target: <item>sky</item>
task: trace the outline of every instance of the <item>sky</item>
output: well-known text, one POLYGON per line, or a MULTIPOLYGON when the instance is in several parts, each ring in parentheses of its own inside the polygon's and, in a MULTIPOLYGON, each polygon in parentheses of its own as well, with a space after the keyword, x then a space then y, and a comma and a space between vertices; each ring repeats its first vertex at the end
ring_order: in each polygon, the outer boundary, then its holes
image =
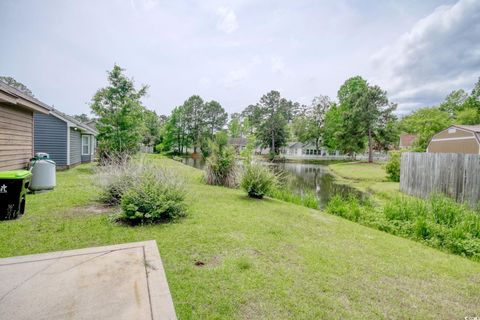
POLYGON ((308 105, 316 95, 327 95, 334 99, 341 84, 350 77, 359 75, 388 91, 389 100, 398 104, 398 114, 404 114, 419 107, 439 104, 451 90, 461 89, 470 90, 480 76, 480 0, 406 0, 400 1, 340 0, 330 1, 308 0, 283 1, 267 0, 198 1, 128 0, 81 1, 67 0, 0 0, 0 75, 11 76, 28 86, 40 100, 70 114, 89 113, 89 103, 96 90, 107 85, 107 71, 118 63, 137 85, 149 84, 149 94, 142 100, 146 106, 160 114, 167 114, 194 93, 207 100, 218 100, 229 113, 242 111, 246 107, 259 101, 261 96, 271 90, 279 90, 284 97, 308 105))

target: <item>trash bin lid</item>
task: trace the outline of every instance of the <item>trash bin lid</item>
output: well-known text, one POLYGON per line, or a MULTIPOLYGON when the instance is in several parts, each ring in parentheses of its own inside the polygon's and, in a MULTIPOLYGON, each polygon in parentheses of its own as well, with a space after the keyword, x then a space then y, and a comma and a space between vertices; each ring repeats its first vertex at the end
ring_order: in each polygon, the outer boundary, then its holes
POLYGON ((14 170, 10 171, 0 171, 0 179, 23 179, 27 177, 31 176, 31 172, 27 170, 14 170))

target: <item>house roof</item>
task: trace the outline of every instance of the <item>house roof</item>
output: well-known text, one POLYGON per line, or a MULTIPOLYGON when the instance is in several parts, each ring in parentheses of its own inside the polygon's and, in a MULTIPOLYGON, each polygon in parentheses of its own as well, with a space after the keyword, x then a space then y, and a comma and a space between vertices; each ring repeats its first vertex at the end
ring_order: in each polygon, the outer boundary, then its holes
POLYGON ((458 127, 458 128, 473 132, 478 133, 480 133, 480 124, 476 125, 454 125, 454 127, 458 127))
POLYGON ((247 142, 247 139, 245 138, 229 138, 228 140, 228 144, 232 145, 241 146, 246 146, 247 142))
POLYGON ((401 134, 400 137, 400 141, 399 146, 402 147, 410 147, 412 146, 414 141, 417 137, 417 135, 411 134, 401 134))
POLYGON ((303 143, 296 141, 298 142, 292 142, 286 146, 289 148, 300 147, 304 146, 303 145, 303 143))
POLYGON ((478 125, 453 125, 453 127, 455 127, 471 132, 475 135, 476 138, 478 143, 480 144, 480 124, 478 125))
POLYGON ((84 131, 89 134, 95 135, 99 134, 97 130, 91 127, 86 124, 79 121, 73 117, 61 112, 58 110, 52 107, 50 111, 50 115, 51 114, 57 118, 66 122, 71 126, 76 127, 83 131, 84 131))
POLYGON ((47 114, 51 108, 51 107, 37 99, 7 84, 0 80, 0 102, 4 102, 10 104, 15 105, 40 113, 47 114))

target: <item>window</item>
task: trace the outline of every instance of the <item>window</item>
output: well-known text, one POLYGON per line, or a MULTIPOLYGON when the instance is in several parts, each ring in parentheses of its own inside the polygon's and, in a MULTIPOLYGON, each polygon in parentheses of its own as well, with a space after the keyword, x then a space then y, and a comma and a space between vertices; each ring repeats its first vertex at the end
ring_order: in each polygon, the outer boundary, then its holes
POLYGON ((82 135, 82 155, 90 155, 90 136, 88 135, 82 135))

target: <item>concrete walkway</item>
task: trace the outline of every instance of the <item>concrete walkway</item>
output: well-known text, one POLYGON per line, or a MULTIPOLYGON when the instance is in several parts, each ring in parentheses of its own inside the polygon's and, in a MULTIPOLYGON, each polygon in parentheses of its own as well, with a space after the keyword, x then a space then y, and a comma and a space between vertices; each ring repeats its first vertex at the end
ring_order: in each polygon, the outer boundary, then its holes
POLYGON ((155 240, 111 246, 100 247, 0 259, 0 319, 116 319, 176 319, 174 308, 158 249, 155 240))

